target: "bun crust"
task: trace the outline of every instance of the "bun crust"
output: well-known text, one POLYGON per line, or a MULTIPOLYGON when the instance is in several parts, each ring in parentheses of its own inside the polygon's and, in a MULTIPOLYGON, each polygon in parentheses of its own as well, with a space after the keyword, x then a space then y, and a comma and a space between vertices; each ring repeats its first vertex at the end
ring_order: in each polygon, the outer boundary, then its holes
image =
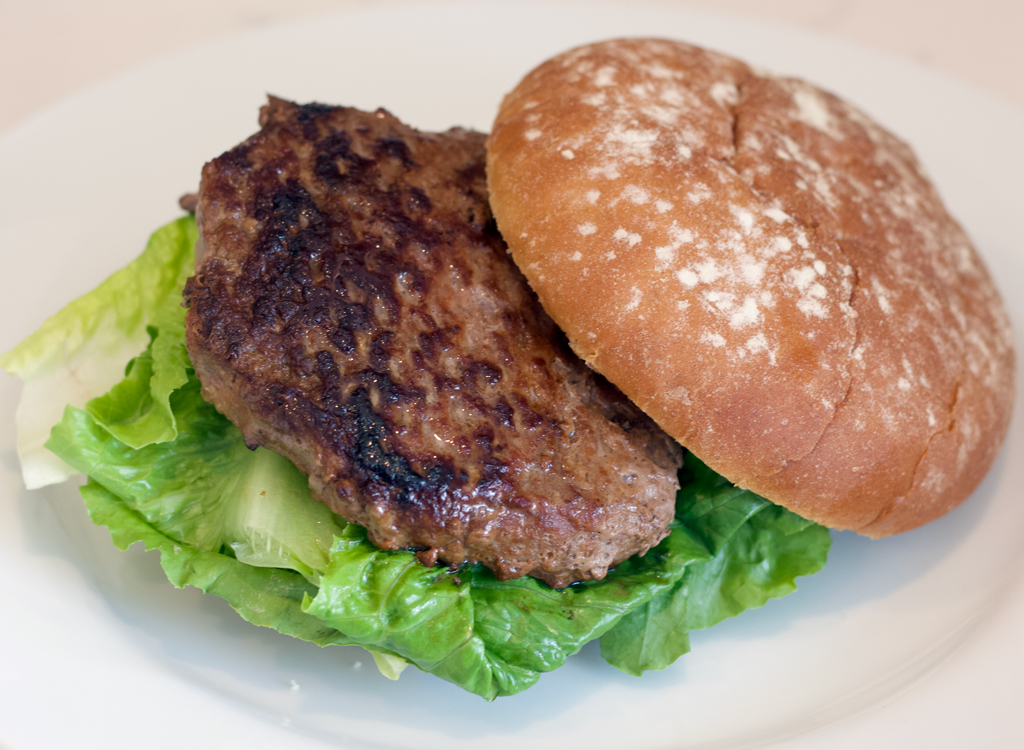
POLYGON ((516 261, 579 355, 618 387, 688 449, 727 478, 819 523, 880 537, 914 528, 951 510, 972 492, 993 463, 1007 429, 1013 401, 1014 361, 1012 330, 993 282, 963 231, 948 214, 910 149, 854 107, 804 82, 761 75, 740 61, 681 43, 650 39, 603 42, 566 52, 532 71, 503 102, 488 143, 488 181, 494 215, 516 261))

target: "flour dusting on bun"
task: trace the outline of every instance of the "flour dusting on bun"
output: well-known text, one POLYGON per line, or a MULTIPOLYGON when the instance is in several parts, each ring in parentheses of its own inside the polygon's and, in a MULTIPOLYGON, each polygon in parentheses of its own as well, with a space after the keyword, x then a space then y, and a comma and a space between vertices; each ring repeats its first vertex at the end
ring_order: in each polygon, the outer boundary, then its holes
POLYGON ((734 482, 819 523, 881 537, 914 528, 951 510, 972 492, 994 461, 1007 429, 1013 402, 1014 354, 1010 324, 992 280, 961 227, 951 218, 909 147, 855 108, 806 82, 766 75, 737 60, 678 42, 628 38, 567 51, 533 70, 503 102, 487 146, 490 204, 515 260, 578 354, 611 381, 696 456, 734 482))

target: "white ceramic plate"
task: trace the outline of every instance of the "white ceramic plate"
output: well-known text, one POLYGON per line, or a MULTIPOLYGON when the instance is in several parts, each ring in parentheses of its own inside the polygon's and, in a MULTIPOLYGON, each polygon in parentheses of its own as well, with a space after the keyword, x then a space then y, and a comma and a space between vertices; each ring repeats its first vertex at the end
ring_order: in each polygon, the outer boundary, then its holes
MULTIPOLYGON (((20 487, 11 427, 0 438, 0 746, 23 750, 96 744, 107 748, 268 747, 626 748, 860 747, 864 744, 944 748, 1012 746, 1019 737, 1012 696, 1024 666, 1024 644, 1015 636, 1024 620, 1024 591, 1018 583, 1024 547, 1024 423, 1017 418, 1003 457, 969 504, 924 529, 878 543, 837 533, 830 565, 789 597, 693 637, 694 652, 669 669, 636 680, 607 667, 592 646, 526 693, 490 704, 410 668, 396 684, 385 681, 359 649, 322 649, 244 624, 221 600, 167 585, 153 554, 114 551, 105 531, 91 526, 72 486, 29 493, 20 487)), ((500 98, 533 64, 574 44, 619 35, 664 35, 713 46, 773 71, 804 76, 845 95, 913 143, 1001 283, 1019 328, 1024 316, 1020 284, 1024 111, 909 64, 828 39, 761 22, 675 10, 596 4, 478 3, 386 8, 319 18, 186 51, 89 90, 24 123, 0 140, 0 222, 5 275, 0 350, 11 347, 69 299, 87 290, 140 251, 150 230, 177 215, 176 198, 196 186, 200 165, 255 130, 256 111, 268 91, 288 98, 388 108, 411 124, 434 130, 460 124, 487 129, 500 98)), ((0 380, 0 417, 10 426, 18 391, 13 379, 0 380)))

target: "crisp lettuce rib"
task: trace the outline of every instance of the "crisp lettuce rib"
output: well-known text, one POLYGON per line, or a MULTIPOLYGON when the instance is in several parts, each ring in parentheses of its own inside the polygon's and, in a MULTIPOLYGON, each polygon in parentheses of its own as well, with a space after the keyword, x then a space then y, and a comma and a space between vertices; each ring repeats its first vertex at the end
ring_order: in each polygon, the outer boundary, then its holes
MULTIPOLYGON (((105 424, 89 411, 68 406, 61 422, 55 426, 47 446, 68 463, 113 494, 164 535, 202 552, 230 549, 235 557, 253 566, 286 568, 299 572, 314 583, 325 566, 335 537, 344 530, 345 522, 320 503, 313 501, 305 477, 288 460, 266 449, 248 450, 240 431, 201 397, 199 382, 190 370, 186 385, 174 393, 170 399, 178 427, 176 438, 135 449, 113 436, 105 424)), ((129 380, 139 360, 129 366, 129 380)))
POLYGON ((224 598, 246 620, 323 646, 335 644, 344 645, 352 642, 342 634, 326 626, 316 618, 305 614, 301 608, 302 598, 317 588, 302 576, 292 571, 248 565, 221 551, 201 550, 181 542, 161 532, 140 514, 130 508, 118 497, 98 483, 90 481, 80 489, 93 523, 109 528, 114 545, 125 551, 134 543, 142 543, 147 550, 159 550, 161 564, 170 582, 178 588, 191 585, 224 598))

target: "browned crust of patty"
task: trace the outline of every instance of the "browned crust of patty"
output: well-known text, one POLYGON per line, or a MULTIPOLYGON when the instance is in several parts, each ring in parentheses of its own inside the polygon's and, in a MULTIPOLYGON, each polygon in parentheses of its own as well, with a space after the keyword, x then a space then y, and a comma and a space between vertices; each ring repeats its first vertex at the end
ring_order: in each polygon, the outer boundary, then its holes
POLYGON ((264 445, 289 457, 308 475, 315 496, 349 520, 365 526, 378 547, 417 549, 423 562, 484 563, 503 580, 530 574, 558 587, 581 579, 601 578, 612 565, 661 541, 673 514, 680 450, 653 422, 574 356, 507 254, 488 209, 484 172, 484 135, 456 129, 443 134, 419 133, 387 114, 273 100, 261 112, 262 131, 204 167, 199 197, 200 261, 186 288, 188 346, 206 397, 243 430, 249 445, 264 445))
POLYGON ((570 50, 533 70, 504 101, 489 141, 488 169, 493 211, 512 252, 549 313, 568 335, 574 349, 695 454, 731 480, 818 522, 879 537, 913 528, 946 513, 968 496, 991 466, 1006 433, 1014 399, 1012 332, 996 288, 965 234, 950 216, 908 147, 847 103, 802 81, 765 76, 739 61, 681 43, 661 40, 618 40, 570 50))

